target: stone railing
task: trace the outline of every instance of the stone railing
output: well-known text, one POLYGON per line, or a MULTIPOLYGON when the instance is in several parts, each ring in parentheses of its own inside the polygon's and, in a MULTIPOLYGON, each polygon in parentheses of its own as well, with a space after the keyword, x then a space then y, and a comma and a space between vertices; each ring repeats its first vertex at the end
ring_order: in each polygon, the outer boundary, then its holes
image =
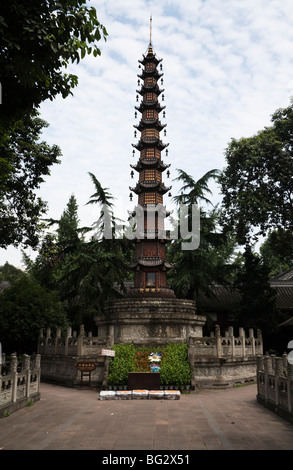
POLYGON ((293 364, 289 364, 286 352, 282 357, 278 357, 271 355, 259 356, 257 359, 257 398, 258 402, 288 421, 293 424, 293 364))
POLYGON ((6 414, 17 410, 25 406, 30 402, 34 402, 40 399, 40 354, 33 357, 24 354, 20 363, 19 363, 16 355, 12 354, 8 363, 5 354, 2 354, 2 364, 0 364, 0 417, 2 417, 6 414))
POLYGON ((72 331, 72 328, 68 328, 65 336, 61 336, 61 328, 57 329, 55 337, 52 337, 50 327, 46 331, 46 337, 42 329, 40 332, 38 343, 38 353, 42 355, 79 356, 89 356, 93 355, 96 356, 105 344, 105 340, 97 337, 93 337, 91 332, 86 335, 82 324, 78 336, 76 331, 72 331))
POLYGON ((224 357, 242 357, 255 356, 263 354, 263 344, 261 331, 257 329, 257 335, 255 338, 253 329, 249 329, 249 333, 247 337, 246 336, 244 328, 239 328, 239 337, 234 336, 234 332, 233 327, 229 327, 224 336, 221 336, 219 325, 215 325, 215 331, 208 337, 198 337, 190 338, 190 344, 194 356, 199 357, 221 358, 224 357))

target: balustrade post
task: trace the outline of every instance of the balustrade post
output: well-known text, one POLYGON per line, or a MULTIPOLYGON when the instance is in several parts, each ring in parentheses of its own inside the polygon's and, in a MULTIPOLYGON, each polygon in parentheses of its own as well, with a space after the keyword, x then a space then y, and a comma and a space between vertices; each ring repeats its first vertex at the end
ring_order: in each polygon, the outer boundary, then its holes
POLYGON ((231 345, 231 354, 233 358, 235 355, 235 345, 234 330, 232 326, 230 326, 229 329, 229 333, 231 345))
POLYGON ((249 331, 249 337, 251 344, 251 353, 254 357, 256 353, 255 347, 255 343, 254 332, 253 328, 250 328, 249 331))
POLYGON ((220 328, 217 324, 215 327, 216 343, 217 357, 220 358, 222 357, 222 342, 220 328))
POLYGON ((242 357, 245 357, 246 354, 245 349, 245 332, 243 327, 240 327, 239 330, 239 335, 241 343, 242 355, 242 357))
POLYGON ((12 402, 15 403, 17 399, 17 381, 18 377, 17 368, 17 363, 18 363, 16 354, 14 352, 11 356, 10 365, 10 372, 12 376, 12 402))
POLYGON ((77 339, 77 354, 78 356, 82 356, 83 354, 83 350, 84 350, 83 346, 85 334, 84 325, 81 325, 79 335, 77 339))
POLYGON ((288 399, 288 410, 291 414, 293 411, 293 364, 290 364, 288 361, 287 366, 287 371, 288 383, 287 387, 288 399))
POLYGON ((283 374, 283 369, 282 358, 280 357, 276 357, 275 360, 275 401, 277 406, 279 406, 280 402, 280 378, 283 374))
POLYGON ((48 354, 48 346, 49 340, 51 337, 51 329, 49 328, 48 327, 46 331, 45 346, 45 350, 44 354, 48 354))
POLYGON ((28 397, 29 397, 30 393, 30 380, 31 376, 30 363, 30 356, 29 356, 25 354, 23 356, 23 369, 25 373, 25 381, 26 379, 25 388, 25 396, 28 397))
POLYGON ((269 393, 268 392, 269 383, 268 376, 270 373, 271 366, 270 368, 271 363, 271 359, 269 355, 267 353, 264 358, 264 376, 265 382, 264 380, 265 388, 265 400, 268 400, 269 393))
POLYGON ((65 356, 69 355, 68 354, 68 350, 69 338, 73 337, 72 336, 72 329, 73 328, 69 327, 67 328, 67 332, 65 340, 65 356))
POLYGON ((55 339, 54 348, 55 354, 58 354, 59 345, 60 341, 59 341, 61 337, 61 329, 59 326, 56 330, 56 334, 55 339))

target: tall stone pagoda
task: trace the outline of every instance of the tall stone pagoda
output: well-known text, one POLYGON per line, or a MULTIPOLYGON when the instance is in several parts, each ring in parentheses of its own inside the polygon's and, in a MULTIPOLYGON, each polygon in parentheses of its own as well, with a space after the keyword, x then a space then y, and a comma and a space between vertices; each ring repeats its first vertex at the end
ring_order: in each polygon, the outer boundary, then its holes
MULTIPOLYGON (((130 290, 129 295, 139 297, 144 296, 175 297, 174 293, 167 285, 167 271, 173 267, 166 259, 166 246, 167 239, 164 227, 164 219, 168 214, 163 204, 163 196, 170 191, 171 187, 166 187, 163 181, 163 174, 170 164, 165 164, 161 158, 161 153, 169 144, 163 143, 161 136, 162 130, 166 134, 166 124, 162 124, 160 117, 161 112, 165 116, 165 106, 161 105, 160 100, 164 101, 164 90, 160 88, 159 83, 163 84, 162 59, 158 59, 154 53, 150 37, 150 42, 147 52, 139 62, 139 66, 142 70, 138 77, 139 90, 136 98, 138 102, 140 94, 142 98, 140 103, 136 108, 135 116, 137 117, 137 111, 142 115, 138 125, 134 125, 136 138, 140 132, 140 137, 137 143, 132 145, 141 153, 138 162, 131 166, 139 175, 137 185, 131 189, 130 197, 132 201, 133 193, 138 197, 138 206, 134 213, 137 217, 138 222, 136 242, 136 259, 130 266, 134 271, 134 287, 130 290)), ((169 178, 169 170, 166 174, 169 178)), ((132 170, 131 175, 135 175, 132 170)))
POLYGON ((138 75, 140 88, 137 92, 137 98, 136 115, 141 114, 139 123, 135 126, 135 133, 138 138, 137 143, 132 145, 139 151, 139 158, 136 164, 132 166, 131 177, 137 172, 138 178, 137 185, 131 189, 130 198, 133 199, 133 192, 137 197, 137 203, 132 213, 137 224, 135 232, 136 253, 134 261, 129 267, 134 270, 134 286, 121 298, 106 301, 104 313, 100 312, 95 319, 99 338, 106 341, 107 346, 118 343, 132 343, 136 345, 152 345, 165 344, 170 341, 175 342, 187 341, 192 337, 202 337, 202 330, 206 317, 197 314, 195 301, 184 299, 177 299, 174 293, 167 285, 167 271, 172 268, 166 257, 166 244, 168 240, 164 228, 165 219, 168 215, 163 204, 163 197, 171 190, 163 184, 163 175, 168 175, 168 165, 161 160, 161 153, 167 150, 168 144, 163 143, 160 134, 165 131, 166 125, 161 122, 159 118, 160 114, 164 112, 165 107, 161 105, 159 101, 164 101, 164 90, 160 88, 163 74, 161 65, 162 59, 158 59, 153 50, 151 38, 147 51, 139 63, 142 72, 138 75), (139 94, 142 98, 140 104, 139 94))

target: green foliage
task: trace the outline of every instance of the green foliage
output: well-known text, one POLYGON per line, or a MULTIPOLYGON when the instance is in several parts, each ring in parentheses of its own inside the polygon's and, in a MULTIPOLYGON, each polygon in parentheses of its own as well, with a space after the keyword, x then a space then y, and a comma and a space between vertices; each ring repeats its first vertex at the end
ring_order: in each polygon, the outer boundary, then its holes
POLYGON ((43 287, 33 278, 24 273, 19 279, 12 283, 10 287, 4 289, 0 295, 0 320, 1 342, 7 351, 16 349, 21 350, 25 346, 36 351, 36 340, 38 337, 40 329, 49 327, 54 330, 57 326, 64 327, 67 325, 67 319, 61 304, 55 292, 49 291, 43 287))
POLYGON ((256 238, 260 235, 266 235, 269 230, 281 228, 292 231, 293 219, 292 195, 293 189, 293 138, 293 99, 289 107, 275 112, 272 117, 272 126, 268 127, 249 138, 232 139, 226 151, 226 157, 227 165, 221 176, 220 180, 223 196, 223 203, 224 211, 222 215, 222 221, 228 228, 236 233, 238 243, 245 245, 251 237, 256 238))
POLYGON ((39 198, 35 193, 43 181, 45 176, 50 174, 50 166, 59 162, 60 150, 56 145, 50 146, 44 142, 39 141, 42 129, 47 126, 46 122, 41 120, 35 112, 34 115, 28 115, 7 128, 0 128, 0 247, 5 248, 9 245, 17 246, 21 244, 35 247, 38 242, 38 236, 42 228, 40 218, 46 211, 46 203, 39 198))
POLYGON ((160 373, 161 375, 161 385, 178 385, 180 386, 189 384, 191 379, 191 373, 190 366, 188 360, 188 345, 185 343, 171 343, 166 346, 164 359, 162 360, 160 373))
MULTIPOLYGON (((49 226, 57 225, 56 233, 48 233, 45 237, 34 262, 25 256, 27 271, 33 276, 45 287, 57 292, 72 326, 78 327, 83 323, 88 330, 94 328, 93 320, 97 313, 102 311, 106 300, 122 296, 117 287, 124 291, 124 282, 126 275, 126 267, 130 251, 130 245, 127 240, 106 239, 101 235, 104 205, 111 205, 112 196, 101 185, 94 175, 90 174, 95 186, 96 191, 89 201, 99 204, 100 214, 97 224, 93 224, 93 228, 79 227, 78 208, 74 195, 70 197, 68 204, 59 220, 49 220, 49 226), (99 230, 90 238, 86 241, 84 235, 92 230, 99 230)), ((114 224, 115 220, 112 216, 109 223, 114 224)))
POLYGON ((115 350, 115 357, 110 358, 108 381, 110 385, 126 385, 128 381, 128 372, 150 372, 150 363, 147 357, 153 352, 159 352, 163 355, 160 363, 161 367, 160 372, 162 385, 189 385, 191 378, 191 373, 190 366, 188 362, 188 345, 185 343, 171 343, 167 345, 155 348, 143 346, 135 348, 133 344, 118 344, 113 346, 112 349, 115 350))
POLYGON ((13 282, 23 277, 23 271, 6 262, 3 266, 0 266, 0 279, 11 282, 13 282))
MULTIPOLYGON (((170 287, 174 290, 177 296, 192 299, 196 299, 199 293, 203 292, 210 294, 211 285, 216 282, 223 284, 231 280, 234 274, 236 265, 232 262, 235 248, 235 240, 231 237, 229 232, 223 232, 219 226, 219 210, 215 208, 208 212, 200 208, 200 238, 198 248, 193 250, 181 250, 181 239, 175 240, 168 249, 168 258, 171 263, 175 265, 176 271, 171 272, 169 278, 170 287)), ((179 196, 174 197, 175 203, 187 205, 190 209, 193 204, 210 203, 209 199, 206 197, 206 193, 210 193, 208 186, 208 180, 218 178, 218 173, 215 169, 210 171, 197 181, 180 169, 177 180, 183 183, 179 196)), ((190 211, 187 222, 189 231, 196 232, 196 227, 192 227, 192 219, 190 211)))
POLYGON ((102 38, 106 39, 107 32, 104 26, 99 23, 95 8, 86 6, 86 1, 82 0, 20 0, 1 0, 0 35, 1 46, 0 57, 0 62, 3 102, 0 109, 3 111, 2 118, 20 116, 38 106, 46 99, 52 99, 60 93, 65 99, 77 84, 78 80, 76 75, 64 71, 71 62, 78 62, 87 54, 100 55, 101 52, 96 43, 102 38))
POLYGON ((279 230, 271 231, 264 242, 260 247, 260 254, 270 270, 270 276, 272 277, 280 274, 280 271, 285 271, 289 269, 293 266, 293 235, 291 231, 280 228, 279 230))
POLYGON ((126 385, 128 381, 128 373, 134 371, 136 367, 135 364, 135 347, 131 344, 119 344, 111 346, 115 353, 115 357, 110 359, 108 380, 109 384, 118 385, 126 385))
POLYGON ((239 271, 236 279, 234 285, 239 291, 241 295, 241 300, 239 304, 237 313, 239 326, 254 328, 260 328, 264 336, 271 335, 276 327, 277 318, 275 306, 275 290, 270 287, 269 280, 269 269, 263 261, 260 256, 253 252, 251 248, 247 246, 244 253, 244 258, 245 262, 239 271))

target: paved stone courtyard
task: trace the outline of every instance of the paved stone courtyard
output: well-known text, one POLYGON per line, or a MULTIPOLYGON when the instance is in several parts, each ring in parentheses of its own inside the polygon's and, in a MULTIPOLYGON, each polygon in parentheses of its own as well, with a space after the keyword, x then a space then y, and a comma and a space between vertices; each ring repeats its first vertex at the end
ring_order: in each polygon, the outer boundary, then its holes
POLYGON ((198 393, 182 394, 179 400, 99 400, 99 394, 93 390, 72 389, 41 383, 41 400, 33 405, 0 420, 0 448, 4 450, 99 450, 104 451, 135 450, 179 450, 183 451, 200 450, 293 450, 293 426, 256 402, 256 384, 227 390, 203 390, 198 393))

